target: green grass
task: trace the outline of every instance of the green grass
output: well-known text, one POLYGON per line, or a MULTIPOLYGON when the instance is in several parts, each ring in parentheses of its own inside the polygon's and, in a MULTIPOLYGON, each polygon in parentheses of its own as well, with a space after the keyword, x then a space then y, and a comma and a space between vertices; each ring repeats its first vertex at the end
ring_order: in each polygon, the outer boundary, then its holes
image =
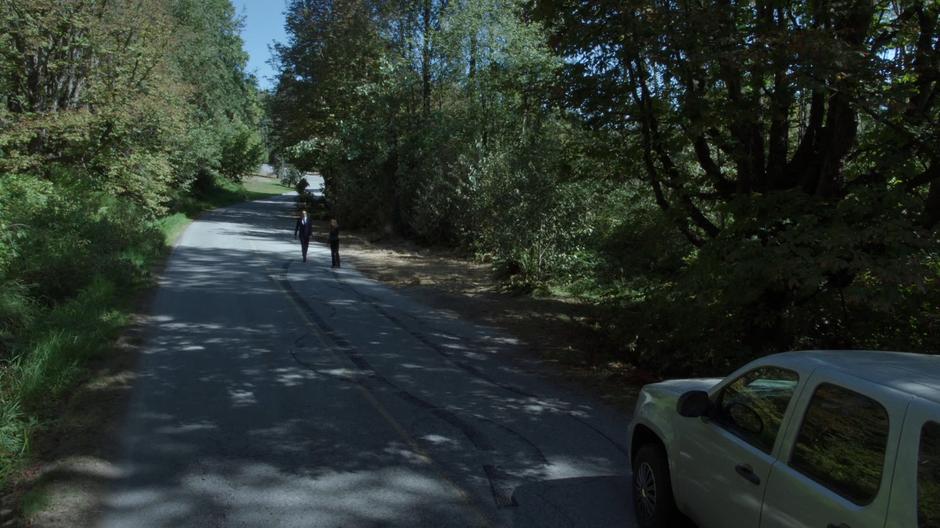
MULTIPOLYGON (((24 413, 19 399, 12 395, 8 395, 4 389, 4 393, 0 399, 0 483, 5 482, 10 473, 21 459, 29 450, 30 433, 36 428, 36 419, 24 413)), ((3 368, 0 372, 0 383, 4 383, 12 379, 8 366, 3 368)))
POLYGON ((105 277, 99 277, 73 298, 52 308, 23 331, 19 352, 0 369, 0 476, 0 483, 27 458, 32 434, 56 413, 56 404, 81 380, 85 373, 83 366, 90 360, 106 353, 120 332, 129 323, 128 302, 133 293, 122 290, 105 277))
POLYGON ((23 515, 27 519, 44 510, 49 504, 50 500, 48 490, 44 487, 40 486, 25 493, 21 499, 21 507, 23 515))
POLYGON ((221 178, 216 178, 210 187, 193 193, 188 193, 177 198, 171 206, 171 211, 183 213, 192 218, 205 211, 249 200, 256 197, 246 191, 243 185, 221 178))
MULTIPOLYGON (((116 339, 131 321, 132 302, 142 288, 153 284, 148 272, 168 254, 166 250, 198 215, 205 211, 249 200, 286 192, 286 188, 274 183, 254 182, 247 186, 220 180, 210 188, 198 194, 180 197, 173 205, 170 213, 152 226, 163 235, 165 245, 161 246, 156 231, 151 239, 143 236, 126 240, 118 261, 101 256, 103 269, 95 269, 97 276, 80 282, 88 285, 70 299, 46 306, 33 306, 28 303, 27 291, 10 283, 0 289, 0 317, 23 322, 15 328, 15 336, 0 334, 1 344, 8 349, 0 362, 0 489, 4 488, 22 467, 30 463, 32 437, 52 423, 62 406, 63 399, 87 377, 86 366, 91 360, 109 355, 116 339), (123 268, 108 269, 106 262, 123 268)), ((27 493, 23 506, 24 512, 37 511, 43 507, 40 494, 31 498, 27 493)))
POLYGON ((193 219, 181 212, 177 212, 163 218, 157 222, 157 227, 163 234, 167 246, 172 246, 185 229, 192 221, 193 219))
POLYGON ((259 197, 283 194, 292 190, 291 188, 281 185, 278 180, 274 179, 260 178, 248 178, 243 184, 246 191, 259 197))

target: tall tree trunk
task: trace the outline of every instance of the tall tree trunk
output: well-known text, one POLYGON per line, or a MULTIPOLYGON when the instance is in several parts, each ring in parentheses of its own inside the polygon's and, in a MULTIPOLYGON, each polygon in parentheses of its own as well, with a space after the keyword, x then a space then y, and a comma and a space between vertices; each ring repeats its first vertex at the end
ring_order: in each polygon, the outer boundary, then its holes
POLYGON ((426 119, 430 115, 431 86, 431 18, 432 0, 424 0, 422 13, 423 29, 422 64, 422 94, 423 114, 426 119))
POLYGON ((923 225, 928 228, 934 228, 940 221, 940 180, 934 180, 931 184, 925 205, 923 220, 923 225))
POLYGON ((471 85, 475 82, 477 66, 478 40, 476 33, 475 32, 470 36, 469 49, 469 71, 468 76, 471 85))
POLYGON ((930 186, 928 192, 921 217, 921 222, 924 227, 931 229, 940 223, 940 163, 933 161, 930 165, 916 180, 920 180, 924 182, 930 182, 930 186))

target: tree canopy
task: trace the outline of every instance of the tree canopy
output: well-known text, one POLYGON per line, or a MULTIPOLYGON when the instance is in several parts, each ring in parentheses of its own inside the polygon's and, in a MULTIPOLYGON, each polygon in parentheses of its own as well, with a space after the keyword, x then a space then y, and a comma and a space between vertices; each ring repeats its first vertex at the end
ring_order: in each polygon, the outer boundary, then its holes
POLYGON ((254 81, 243 72, 247 61, 238 32, 240 24, 228 0, 205 2, 174 1, 64 2, 42 0, 35 2, 7 1, 0 6, 0 21, 4 28, 0 53, 0 95, 3 99, 0 170, 15 174, 31 174, 54 182, 60 174, 69 182, 78 178, 104 192, 127 197, 151 211, 159 212, 175 189, 183 189, 200 173, 220 174, 235 178, 254 168, 263 151, 256 129, 261 112, 254 81))
POLYGON ((940 172, 938 160, 939 6, 931 1, 875 2, 871 0, 702 2, 662 1, 477 0, 401 2, 296 0, 288 4, 288 40, 277 47, 280 77, 270 104, 277 156, 324 173, 332 206, 345 222, 394 230, 427 242, 457 245, 494 262, 511 283, 579 292, 608 305, 606 325, 631 359, 669 370, 726 365, 743 357, 795 347, 858 346, 935 350, 940 172))

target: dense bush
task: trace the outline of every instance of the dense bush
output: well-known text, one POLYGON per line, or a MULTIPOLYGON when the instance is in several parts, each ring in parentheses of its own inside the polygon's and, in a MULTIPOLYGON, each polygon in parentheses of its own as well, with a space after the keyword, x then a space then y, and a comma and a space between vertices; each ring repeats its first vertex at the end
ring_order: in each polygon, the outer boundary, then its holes
POLYGON ((672 237, 655 238, 664 228, 655 218, 622 227, 616 238, 620 249, 604 251, 625 256, 613 262, 622 267, 622 283, 608 298, 611 308, 608 321, 623 352, 634 361, 668 372, 723 372, 757 356, 790 349, 821 348, 862 348, 931 351, 939 350, 937 306, 940 298, 940 272, 936 264, 936 241, 921 236, 922 232, 894 208, 912 207, 897 196, 854 196, 820 214, 821 204, 808 203, 797 193, 775 193, 741 203, 728 215, 736 218, 734 224, 708 246, 690 252, 676 231, 672 237), (791 212, 781 220, 780 210, 791 212), (636 249, 634 259, 627 248, 636 249))
POLYGON ((0 184, 0 202, 5 223, 18 223, 17 236, 9 247, 12 257, 6 268, 7 272, 29 288, 30 296, 46 304, 69 298, 87 286, 99 270, 107 269, 113 280, 125 287, 132 286, 139 257, 130 251, 154 252, 162 243, 160 239, 149 236, 148 228, 150 224, 144 210, 131 202, 97 191, 85 189, 80 183, 63 180, 57 185, 27 177, 8 175, 0 184))
POLYGON ((0 227, 7 236, 2 240, 0 270, 0 416, 0 477, 9 460, 27 448, 29 432, 38 424, 36 417, 43 407, 61 395, 81 373, 81 365, 95 354, 101 353, 126 321, 122 301, 140 285, 147 283, 150 263, 163 251, 163 236, 147 218, 144 208, 128 200, 90 189, 83 183, 59 173, 56 184, 33 177, 7 174, 0 182, 0 227))

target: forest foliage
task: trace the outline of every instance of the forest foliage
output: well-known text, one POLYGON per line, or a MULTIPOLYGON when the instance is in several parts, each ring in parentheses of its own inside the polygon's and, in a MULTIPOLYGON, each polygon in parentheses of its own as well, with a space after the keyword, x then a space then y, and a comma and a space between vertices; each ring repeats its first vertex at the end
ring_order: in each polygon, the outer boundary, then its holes
POLYGON ((929 0, 716 1, 580 0, 292 0, 287 7, 288 40, 277 47, 279 84, 267 103, 276 154, 302 168, 321 170, 332 207, 345 225, 389 229, 425 242, 459 246, 493 263, 511 284, 564 289, 606 305, 604 325, 625 359, 662 372, 724 371, 750 357, 795 348, 882 348, 932 352, 939 349, 938 228, 940 221, 940 5, 929 0))
POLYGON ((74 383, 84 362, 105 350, 127 319, 127 300, 139 286, 149 284, 149 268, 165 249, 159 219, 191 202, 193 195, 218 188, 218 181, 237 180, 257 167, 265 155, 259 127, 263 111, 254 79, 244 71, 248 58, 242 48, 239 19, 229 0, 6 0, 0 3, 0 481, 9 462, 28 449, 29 435, 51 403, 74 383))

